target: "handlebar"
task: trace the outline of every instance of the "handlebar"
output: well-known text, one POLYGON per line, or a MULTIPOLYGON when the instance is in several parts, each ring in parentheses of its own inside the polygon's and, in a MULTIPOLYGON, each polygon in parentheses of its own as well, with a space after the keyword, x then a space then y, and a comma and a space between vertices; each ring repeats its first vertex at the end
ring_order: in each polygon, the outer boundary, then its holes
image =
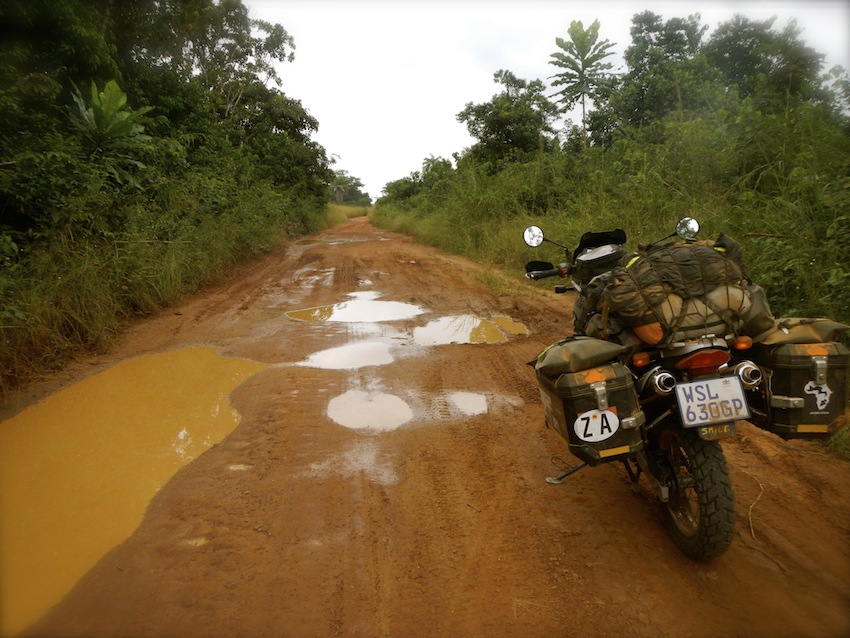
POLYGON ((565 277, 565 269, 559 268, 553 268, 548 270, 532 271, 526 272, 526 277, 533 280, 537 280, 541 279, 556 276, 565 277))

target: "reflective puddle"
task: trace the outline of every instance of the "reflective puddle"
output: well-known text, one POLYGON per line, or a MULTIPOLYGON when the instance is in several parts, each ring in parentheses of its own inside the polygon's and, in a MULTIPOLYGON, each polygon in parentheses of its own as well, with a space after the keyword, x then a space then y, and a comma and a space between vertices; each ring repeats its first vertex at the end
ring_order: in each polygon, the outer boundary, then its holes
MULTIPOLYGON (((371 366, 387 365, 396 361, 391 348, 410 346, 426 347, 450 344, 489 344, 506 342, 510 335, 524 335, 529 333, 524 325, 502 314, 489 319, 469 314, 442 317, 415 328, 410 332, 388 331, 378 326, 378 322, 412 319, 425 312, 422 308, 409 304, 379 300, 380 293, 369 291, 350 293, 350 300, 336 304, 287 312, 290 318, 306 321, 331 321, 352 323, 348 334, 365 340, 315 353, 296 365, 338 370, 353 370, 371 366)), ((329 400, 326 414, 333 422, 348 428, 379 432, 397 429, 414 418, 414 410, 400 397, 379 391, 353 389, 329 400)), ((468 392, 452 392, 437 400, 441 405, 450 407, 455 416, 476 416, 489 411, 486 395, 468 392)))
POLYGON ((328 322, 381 322, 411 319, 425 312, 421 307, 401 302, 385 301, 378 300, 380 293, 372 291, 350 293, 350 300, 335 304, 287 312, 287 316, 293 319, 305 321, 328 322))
POLYGON ((178 469, 232 432, 241 419, 228 400, 230 393, 246 379, 268 367, 252 361, 222 358, 212 348, 192 348, 129 360, 52 395, 0 425, 0 636, 19 633, 56 603, 108 551, 135 531, 151 498, 178 469))
POLYGON ((353 369, 371 366, 385 365, 393 362, 394 358, 390 353, 390 345, 386 343, 368 341, 370 342, 360 342, 321 351, 312 355, 298 365, 334 370, 353 369))
MULTIPOLYGON (((415 415, 410 406, 400 397, 378 391, 369 392, 358 390, 350 390, 330 400, 327 410, 328 417, 338 424, 348 428, 379 432, 395 430, 413 419, 415 415)), ((488 410, 488 401, 484 394, 469 392, 451 392, 439 399, 435 403, 450 406, 455 414, 438 410, 434 414, 427 417, 429 421, 443 419, 456 419, 458 415, 471 416, 486 414, 488 410)))
POLYGON ((330 400, 327 410, 328 417, 340 425, 355 429, 364 429, 376 431, 387 431, 396 429, 413 418, 413 412, 407 403, 398 396, 377 392, 367 392, 359 390, 351 390, 330 400))
POLYGON ((445 317, 430 322, 426 325, 414 329, 413 336, 414 341, 417 345, 424 346, 446 345, 451 343, 464 344, 500 343, 508 341, 505 333, 495 321, 486 319, 473 315, 458 315, 445 317))

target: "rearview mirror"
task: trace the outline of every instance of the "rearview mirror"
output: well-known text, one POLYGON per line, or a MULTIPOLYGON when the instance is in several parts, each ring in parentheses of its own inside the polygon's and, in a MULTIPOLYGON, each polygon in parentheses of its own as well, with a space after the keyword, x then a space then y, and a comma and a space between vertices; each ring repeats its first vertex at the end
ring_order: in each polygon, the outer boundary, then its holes
POLYGON ((676 234, 681 238, 687 240, 693 240, 697 235, 700 229, 700 226, 697 220, 691 217, 685 217, 678 222, 676 226, 676 234))
POLYGON ((544 242, 544 233, 538 226, 528 226, 523 233, 523 237, 526 244, 531 247, 538 247, 544 242))

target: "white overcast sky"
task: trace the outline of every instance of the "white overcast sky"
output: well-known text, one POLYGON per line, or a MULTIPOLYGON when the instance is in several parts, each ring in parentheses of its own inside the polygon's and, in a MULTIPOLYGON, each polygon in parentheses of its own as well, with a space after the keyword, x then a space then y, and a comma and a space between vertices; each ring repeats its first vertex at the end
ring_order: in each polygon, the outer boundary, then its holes
POLYGON ((549 64, 556 37, 566 38, 571 20, 581 20, 586 28, 597 18, 600 22, 600 38, 615 43, 614 67, 622 71, 622 53, 630 44, 631 17, 647 9, 666 20, 698 13, 709 33, 737 12, 756 21, 778 16, 773 29, 782 29, 792 17, 803 30, 801 38, 818 52, 827 55, 825 70, 838 63, 850 71, 850 0, 795 1, 637 0, 243 0, 251 17, 281 24, 295 40, 295 60, 280 66, 281 91, 300 102, 320 124, 314 138, 335 159, 334 170, 344 170, 363 181, 365 191, 377 199, 386 184, 421 169, 423 160, 431 155, 448 159, 474 142, 456 116, 468 102, 485 103, 499 90, 492 74, 505 68, 524 80, 545 80, 560 70, 549 64))

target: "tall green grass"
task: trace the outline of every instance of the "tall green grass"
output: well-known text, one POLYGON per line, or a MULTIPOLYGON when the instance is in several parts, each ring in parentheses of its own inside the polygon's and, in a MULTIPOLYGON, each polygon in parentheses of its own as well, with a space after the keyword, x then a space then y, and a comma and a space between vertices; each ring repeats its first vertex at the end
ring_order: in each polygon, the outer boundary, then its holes
POLYGON ((425 180, 409 189, 413 196, 380 199, 372 218, 376 224, 410 234, 441 249, 518 272, 529 258, 559 261, 563 253, 549 244, 530 252, 521 240, 522 228, 534 222, 551 238, 573 247, 585 231, 623 228, 628 235, 627 249, 667 236, 683 216, 697 217, 702 226, 700 236, 709 240, 725 232, 743 245, 747 275, 766 289, 775 314, 786 316, 826 316, 850 324, 850 147, 847 133, 806 106, 778 118, 744 110, 736 120, 722 114, 688 119, 672 117, 666 123, 664 143, 649 143, 623 138, 608 149, 592 148, 579 153, 555 152, 493 174, 464 161, 434 186, 425 180))
POLYGON ((235 265, 254 258, 299 235, 338 223, 338 217, 321 203, 293 199, 259 185, 246 190, 222 204, 207 206, 191 200, 176 190, 168 197, 148 201, 148 207, 131 205, 121 232, 57 233, 41 242, 32 244, 24 257, 0 261, 0 394, 48 369, 58 368, 81 351, 104 349, 118 332, 135 316, 154 312, 228 276, 235 265))

